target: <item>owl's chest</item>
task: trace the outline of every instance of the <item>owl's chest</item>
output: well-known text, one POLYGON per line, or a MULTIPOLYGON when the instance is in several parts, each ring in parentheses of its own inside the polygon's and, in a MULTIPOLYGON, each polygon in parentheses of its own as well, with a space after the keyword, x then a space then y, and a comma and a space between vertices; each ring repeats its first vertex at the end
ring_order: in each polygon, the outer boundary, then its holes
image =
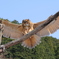
POLYGON ((27 31, 27 33, 33 30, 33 27, 25 27, 25 31, 27 31))
POLYGON ((24 27, 23 31, 24 29, 24 34, 26 34, 33 30, 33 27, 29 28, 31 27, 24 27))

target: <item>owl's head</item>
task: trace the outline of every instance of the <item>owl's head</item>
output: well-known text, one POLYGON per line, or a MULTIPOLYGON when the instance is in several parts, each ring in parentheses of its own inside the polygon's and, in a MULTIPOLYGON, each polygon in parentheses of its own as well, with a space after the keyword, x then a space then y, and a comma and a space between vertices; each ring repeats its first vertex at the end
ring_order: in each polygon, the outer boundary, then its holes
POLYGON ((27 27, 33 26, 32 25, 33 23, 28 19, 26 19, 22 21, 22 26, 27 27))

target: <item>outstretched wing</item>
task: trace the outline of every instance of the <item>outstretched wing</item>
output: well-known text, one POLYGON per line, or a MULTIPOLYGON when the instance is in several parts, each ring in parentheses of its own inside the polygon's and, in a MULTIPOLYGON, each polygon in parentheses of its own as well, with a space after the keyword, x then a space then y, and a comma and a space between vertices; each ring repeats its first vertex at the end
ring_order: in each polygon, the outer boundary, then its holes
POLYGON ((4 20, 3 19, 2 24, 6 25, 4 27, 3 36, 7 38, 15 39, 19 39, 22 35, 22 25, 14 24, 6 20, 4 20))
MULTIPOLYGON (((44 36, 54 33, 58 28, 59 30, 59 15, 56 19, 55 21, 55 19, 47 25, 47 26, 37 33, 36 34, 40 36, 44 36)), ((34 24, 34 28, 35 28, 39 25, 44 24, 42 23, 46 22, 46 19, 45 21, 39 22, 34 24)))

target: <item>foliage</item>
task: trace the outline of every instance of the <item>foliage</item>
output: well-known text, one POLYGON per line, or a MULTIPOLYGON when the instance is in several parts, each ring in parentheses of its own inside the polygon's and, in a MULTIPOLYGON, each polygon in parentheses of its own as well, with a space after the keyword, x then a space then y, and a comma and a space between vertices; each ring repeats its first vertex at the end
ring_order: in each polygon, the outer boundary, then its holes
POLYGON ((22 24, 17 21, 17 20, 13 20, 12 23, 18 24, 22 24))
POLYGON ((0 18, 0 20, 5 20, 10 21, 7 19, 0 18))
POLYGON ((16 20, 13 20, 12 23, 18 24, 20 23, 16 20))
POLYGON ((18 24, 22 24, 20 23, 16 20, 10 21, 7 19, 0 18, 0 20, 6 20, 13 23, 18 24))
MULTIPOLYGON (((21 46, 21 43, 13 46, 7 49, 5 56, 8 58, 12 57, 12 59, 59 59, 59 40, 55 38, 51 37, 43 37, 41 40, 42 42, 34 48, 33 49, 29 49, 25 47, 21 46)), ((2 44, 4 44, 11 41, 13 40, 8 38, 3 38, 2 40, 2 44)))

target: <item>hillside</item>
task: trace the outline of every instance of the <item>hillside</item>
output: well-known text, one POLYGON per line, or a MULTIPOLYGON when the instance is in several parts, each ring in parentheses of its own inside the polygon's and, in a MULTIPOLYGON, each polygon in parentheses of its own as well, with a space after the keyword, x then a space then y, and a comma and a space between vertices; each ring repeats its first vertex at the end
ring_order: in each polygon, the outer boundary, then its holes
MULTIPOLYGON (((20 45, 22 44, 18 44, 14 46, 13 46, 6 50, 8 51, 5 52, 5 56, 8 58, 17 59, 59 59, 59 40, 55 38, 51 37, 43 37, 41 40, 42 42, 34 48, 33 49, 29 49, 22 46, 20 45)), ((3 40, 2 44, 4 44, 11 41, 13 40, 8 38, 3 38, 3 40)))

